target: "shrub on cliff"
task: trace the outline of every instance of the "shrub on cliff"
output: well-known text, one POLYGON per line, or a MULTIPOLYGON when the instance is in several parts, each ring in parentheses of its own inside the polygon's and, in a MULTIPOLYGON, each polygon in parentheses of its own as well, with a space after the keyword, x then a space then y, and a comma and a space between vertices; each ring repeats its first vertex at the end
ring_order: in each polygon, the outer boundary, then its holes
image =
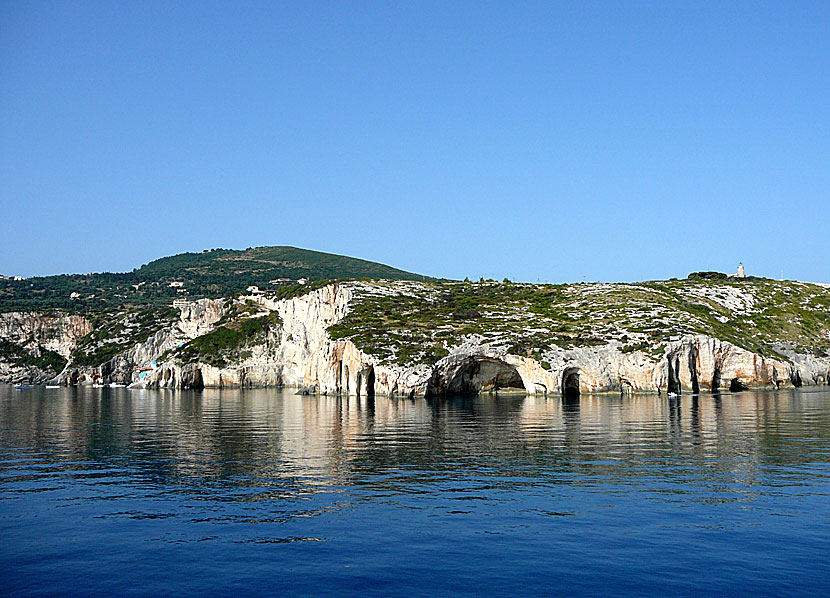
POLYGON ((60 355, 43 347, 38 347, 38 355, 29 352, 25 348, 4 339, 0 341, 0 358, 16 366, 33 367, 49 372, 60 373, 66 364, 66 360, 60 355))
MULTIPOLYGON (((187 343, 172 354, 183 362, 203 362, 213 366, 222 367, 235 360, 243 360, 252 354, 244 348, 264 341, 269 330, 281 327, 282 321, 277 311, 265 316, 242 319, 219 326, 212 331, 196 338, 187 343)), ((166 359, 170 355, 164 354, 162 360, 166 359)))
POLYGON ((728 278, 727 274, 719 272, 713 271, 701 271, 690 273, 687 278, 690 280, 725 280, 728 278))

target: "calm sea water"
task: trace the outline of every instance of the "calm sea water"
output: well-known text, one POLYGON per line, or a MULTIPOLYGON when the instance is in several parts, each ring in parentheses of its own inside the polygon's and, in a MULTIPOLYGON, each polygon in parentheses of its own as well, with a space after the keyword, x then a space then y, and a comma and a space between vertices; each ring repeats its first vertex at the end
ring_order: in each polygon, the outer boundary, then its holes
POLYGON ((180 392, 115 389, 14 389, 0 385, 0 593, 7 595, 322 595, 666 595, 828 595, 830 588, 830 392, 817 390, 681 398, 589 396, 567 403, 558 398, 504 396, 442 401, 305 397, 274 390, 180 392))

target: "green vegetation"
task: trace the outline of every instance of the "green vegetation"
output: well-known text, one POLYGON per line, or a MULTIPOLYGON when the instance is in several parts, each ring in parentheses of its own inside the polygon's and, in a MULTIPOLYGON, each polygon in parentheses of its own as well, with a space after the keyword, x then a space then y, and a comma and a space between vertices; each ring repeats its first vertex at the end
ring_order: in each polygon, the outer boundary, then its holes
MULTIPOLYGON (((830 288, 812 284, 753 278, 736 279, 714 272, 698 272, 683 280, 652 281, 643 283, 547 285, 489 281, 463 282, 393 280, 374 281, 360 280, 343 281, 354 293, 345 318, 327 330, 333 339, 348 339, 383 363, 402 365, 433 364, 467 340, 502 348, 512 354, 532 357, 549 368, 556 350, 615 344, 622 353, 642 352, 659 359, 668 343, 690 334, 708 334, 764 356, 781 358, 788 348, 818 356, 830 355, 830 288)), ((185 362, 202 361, 219 367, 246 359, 254 345, 268 341, 270 332, 282 326, 277 312, 261 316, 261 306, 245 298, 238 288, 247 284, 245 264, 264 263, 269 276, 274 276, 269 258, 293 256, 273 251, 290 248, 261 248, 242 252, 223 250, 166 258, 145 267, 163 277, 187 263, 192 280, 208 277, 218 262, 229 286, 232 272, 240 273, 224 315, 214 330, 164 355, 185 362)), ((144 340, 179 317, 178 309, 150 304, 89 308, 85 314, 93 326, 93 332, 81 339, 71 358, 76 365, 97 366, 144 340)), ((270 300, 289 299, 318 289, 334 280, 321 278, 304 285, 278 286, 267 291, 270 300)))
POLYGON ((278 287, 273 295, 275 299, 281 300, 288 299, 304 295, 312 291, 317 290, 336 281, 333 279, 325 279, 312 282, 302 285, 298 284, 278 287))
POLYGON ((198 337, 185 344, 181 347, 162 356, 162 360, 172 357, 183 363, 200 362, 219 367, 223 367, 233 362, 243 360, 251 356, 251 352, 245 348, 264 342, 269 331, 278 330, 283 326, 278 312, 272 312, 267 315, 255 317, 246 317, 222 324, 209 333, 198 337))
POLYGON ((151 307, 136 307, 114 312, 100 312, 92 316, 93 331, 80 339, 71 356, 72 363, 79 366, 96 366, 108 361, 120 353, 129 349, 136 344, 146 341, 150 336, 165 326, 169 325, 180 315, 178 310, 166 306, 157 308, 151 307))
POLYGON ((624 353, 628 353, 636 351, 646 351, 650 348, 650 344, 646 341, 641 342, 627 345, 620 347, 620 352, 624 353))
POLYGON ((62 371, 67 362, 61 355, 55 352, 48 350, 41 346, 38 347, 36 352, 31 352, 16 344, 5 340, 0 340, 0 359, 9 363, 14 366, 27 367, 35 367, 48 372, 56 374, 62 371))
POLYGON ((688 275, 688 279, 693 280, 728 280, 728 275, 724 273, 713 271, 701 271, 699 272, 693 272, 688 275))
POLYGON ((302 277, 314 282, 335 279, 374 278, 412 280, 423 280, 428 278, 374 262, 342 256, 290 247, 260 247, 243 250, 216 249, 161 258, 130 272, 63 275, 31 278, 19 281, 0 279, 0 311, 43 311, 57 310, 88 314, 134 306, 168 306, 177 296, 191 299, 207 297, 213 298, 226 297, 253 285, 290 294, 304 292, 302 284, 283 287, 269 281, 285 278, 296 281, 302 277), (173 282, 182 282, 182 287, 170 287, 173 282))
POLYGON ((632 284, 597 284, 543 285, 485 282, 376 283, 360 286, 346 318, 328 330, 335 339, 350 339, 362 350, 388 363, 433 363, 466 338, 476 334, 479 341, 502 347, 513 354, 533 357, 544 363, 551 347, 570 348, 602 345, 615 340, 623 353, 642 351, 658 359, 667 343, 689 334, 708 334, 766 356, 779 357, 782 342, 800 351, 820 355, 830 351, 830 290, 816 285, 760 279, 733 279, 701 273, 688 279, 632 284))
POLYGON ((474 335, 502 342, 511 353, 541 358, 543 351, 551 346, 586 346, 604 344, 603 340, 591 335, 580 334, 575 320, 558 305, 564 297, 565 286, 462 282, 458 283, 372 283, 367 294, 359 294, 346 318, 328 329, 334 339, 349 338, 361 349, 386 361, 399 364, 418 363, 432 364, 449 353, 449 348, 458 344, 462 338, 474 335), (539 330, 540 321, 558 317, 557 330, 539 330))

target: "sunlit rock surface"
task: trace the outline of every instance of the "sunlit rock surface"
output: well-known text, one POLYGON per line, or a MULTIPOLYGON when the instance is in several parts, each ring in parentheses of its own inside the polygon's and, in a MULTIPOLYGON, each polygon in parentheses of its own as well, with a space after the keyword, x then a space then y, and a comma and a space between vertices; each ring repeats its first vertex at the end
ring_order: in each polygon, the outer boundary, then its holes
MULTIPOLYGON (((769 358, 712 335, 684 333, 681 326, 666 342, 649 344, 645 335, 621 329, 607 313, 599 320, 606 328, 593 330, 589 346, 563 346, 553 343, 519 354, 511 346, 511 330, 503 326, 494 332, 480 325, 476 332, 446 336, 442 344, 429 340, 445 354, 430 361, 411 347, 412 358, 403 357, 401 345, 392 342, 406 332, 406 323, 401 324, 402 333, 380 331, 369 345, 364 336, 334 338, 328 328, 342 323, 363 297, 382 298, 394 307, 399 297, 417 298, 429 306, 441 301, 441 287, 411 282, 401 283, 343 282, 314 289, 303 295, 280 300, 268 295, 241 296, 232 300, 199 300, 182 307, 179 318, 104 363, 91 367, 78 367, 70 363, 58 378, 64 384, 114 384, 169 388, 290 386, 309 393, 358 395, 439 396, 513 389, 533 394, 572 394, 590 392, 654 392, 673 393, 826 384, 830 378, 830 356, 808 355, 783 339, 776 347, 776 358, 769 358), (245 305, 247 319, 279 314, 278 322, 230 362, 222 365, 178 358, 177 349, 235 318, 234 305, 245 305), (633 349, 624 344, 639 341, 633 349)), ((18 343, 34 341, 69 358, 78 339, 92 330, 88 322, 77 316, 50 318, 29 314, 3 314, 0 318, 0 336, 18 343)), ((534 325, 547 334, 550 320, 517 310, 494 313, 469 309, 449 314, 451 321, 517 322, 516 329, 524 332, 534 325)), ((724 312, 716 314, 717 322, 752 311, 760 300, 748 290, 725 287, 709 293, 724 312)), ((612 285, 575 285, 563 289, 562 297, 582 301, 617 291, 612 285)), ((671 320, 666 307, 644 307, 639 316, 671 320)))

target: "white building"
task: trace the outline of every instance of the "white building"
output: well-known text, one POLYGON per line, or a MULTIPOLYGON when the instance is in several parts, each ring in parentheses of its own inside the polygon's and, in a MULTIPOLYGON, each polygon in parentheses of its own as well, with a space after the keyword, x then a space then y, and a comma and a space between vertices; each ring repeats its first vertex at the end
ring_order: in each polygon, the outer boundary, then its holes
POLYGON ((737 271, 738 272, 729 274, 729 277, 734 278, 744 278, 746 277, 745 273, 745 269, 743 263, 741 262, 738 266, 737 271))

